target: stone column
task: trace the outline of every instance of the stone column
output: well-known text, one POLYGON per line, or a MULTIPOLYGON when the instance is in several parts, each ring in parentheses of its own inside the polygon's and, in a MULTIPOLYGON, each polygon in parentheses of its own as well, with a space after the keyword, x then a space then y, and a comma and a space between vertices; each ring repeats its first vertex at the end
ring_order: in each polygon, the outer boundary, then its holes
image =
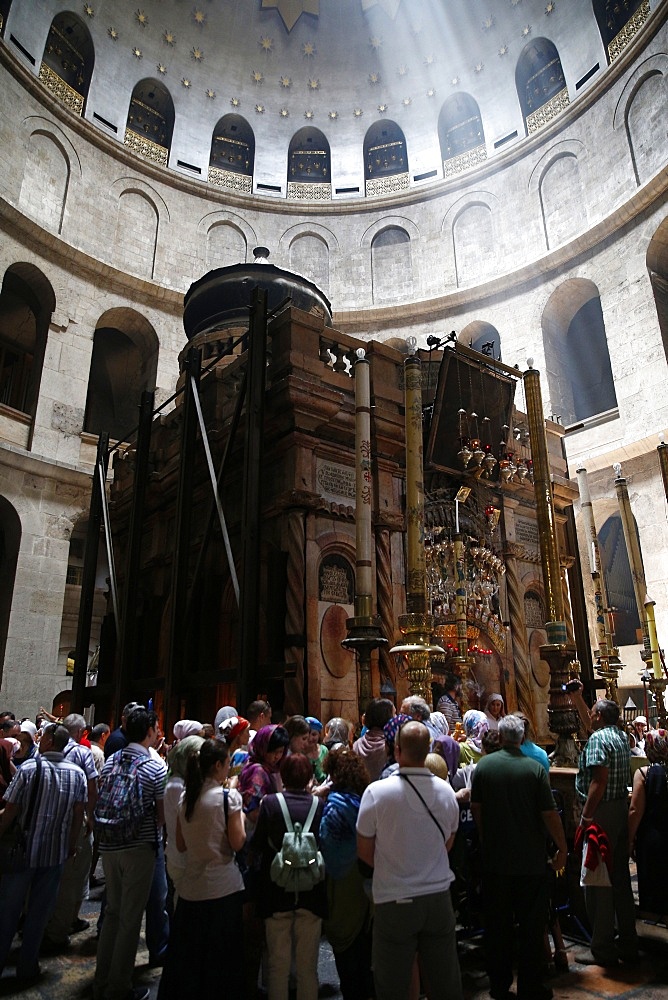
POLYGON ((514 543, 507 543, 504 555, 506 570, 506 582, 514 664, 518 707, 530 720, 533 728, 537 729, 533 679, 524 608, 524 590, 520 580, 518 560, 522 558, 524 551, 522 546, 514 543))
MULTIPOLYGON (((376 531, 376 570, 377 604, 382 633, 387 637, 394 637, 395 623, 392 576, 391 533, 389 529, 383 528, 376 531)), ((381 682, 383 677, 387 677, 396 689, 396 677, 395 664, 387 646, 381 646, 379 650, 381 682)))

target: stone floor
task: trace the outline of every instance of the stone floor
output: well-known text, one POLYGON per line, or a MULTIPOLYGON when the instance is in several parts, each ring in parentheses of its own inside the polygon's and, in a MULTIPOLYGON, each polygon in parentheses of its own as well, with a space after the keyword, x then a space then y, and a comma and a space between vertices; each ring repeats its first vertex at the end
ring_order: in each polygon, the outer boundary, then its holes
MULTIPOLYGON (((554 976, 549 981, 557 1000, 593 1000, 610 997, 623 1000, 668 1000, 668 929, 638 921, 638 930, 641 937, 642 959, 638 966, 603 971, 600 967, 576 965, 572 960, 569 972, 554 976)), ((0 997, 18 996, 25 1000, 83 1000, 89 995, 94 971, 96 943, 95 924, 99 910, 102 889, 92 891, 82 910, 82 915, 90 921, 90 928, 72 938, 71 952, 61 956, 41 959, 44 975, 38 986, 18 991, 11 964, 0 981, 0 997)), ((466 1000, 488 1000, 487 982, 484 972, 482 952, 479 938, 461 942, 460 953, 466 1000)), ((338 980, 331 950, 324 940, 320 952, 319 974, 321 999, 340 1000, 338 980)), ((135 982, 150 987, 152 1000, 156 997, 161 970, 148 968, 148 955, 142 938, 136 962, 135 982)), ((572 943, 567 940, 572 957, 572 943)))

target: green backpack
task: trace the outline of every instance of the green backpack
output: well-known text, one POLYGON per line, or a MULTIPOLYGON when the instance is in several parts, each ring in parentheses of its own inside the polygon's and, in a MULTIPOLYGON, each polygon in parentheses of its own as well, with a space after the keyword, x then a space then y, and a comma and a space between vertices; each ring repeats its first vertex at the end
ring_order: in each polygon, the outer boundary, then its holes
POLYGON ((323 857, 318 848, 315 835, 309 831, 317 809, 318 801, 314 797, 310 810, 303 826, 298 822, 292 822, 283 793, 276 793, 287 829, 283 837, 281 848, 277 852, 271 864, 270 873, 271 880, 285 891, 294 892, 297 900, 299 892, 308 891, 325 878, 325 866, 323 857))

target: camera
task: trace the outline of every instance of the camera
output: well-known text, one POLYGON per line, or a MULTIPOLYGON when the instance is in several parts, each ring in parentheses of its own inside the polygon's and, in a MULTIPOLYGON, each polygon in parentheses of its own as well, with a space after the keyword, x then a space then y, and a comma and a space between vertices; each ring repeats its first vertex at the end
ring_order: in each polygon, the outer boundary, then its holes
POLYGON ((562 685, 562 690, 569 693, 579 690, 581 683, 579 680, 574 679, 562 685))

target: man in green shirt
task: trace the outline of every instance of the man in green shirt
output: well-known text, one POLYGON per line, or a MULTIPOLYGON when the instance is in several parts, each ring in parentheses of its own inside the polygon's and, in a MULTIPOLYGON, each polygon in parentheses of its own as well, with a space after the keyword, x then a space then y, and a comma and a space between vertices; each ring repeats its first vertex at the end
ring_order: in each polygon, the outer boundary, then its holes
MULTIPOLYGON (((590 737, 580 756, 579 772, 576 778, 576 791, 582 807, 581 825, 586 827, 595 822, 607 834, 612 853, 611 887, 585 886, 585 903, 592 928, 591 955, 586 951, 575 956, 579 963, 617 966, 619 960, 632 963, 638 959, 638 944, 635 923, 635 907, 630 878, 628 844, 628 789, 630 782, 630 748, 627 736, 618 726, 619 707, 610 700, 598 699, 589 713, 590 737), (615 941, 615 921, 619 937, 615 941)), ((574 692, 576 700, 580 692, 574 692)))
POLYGON ((556 810, 546 771, 540 763, 523 755, 520 748, 524 733, 524 722, 511 714, 500 720, 498 730, 503 749, 481 759, 475 769, 471 794, 471 807, 481 840, 486 954, 491 997, 495 1000, 508 1000, 513 979, 512 961, 514 925, 518 924, 518 963, 517 1000, 549 1000, 553 992, 542 984, 543 961, 543 940, 548 911, 548 833, 558 849, 550 864, 559 871, 566 866, 566 840, 561 820, 556 810))

